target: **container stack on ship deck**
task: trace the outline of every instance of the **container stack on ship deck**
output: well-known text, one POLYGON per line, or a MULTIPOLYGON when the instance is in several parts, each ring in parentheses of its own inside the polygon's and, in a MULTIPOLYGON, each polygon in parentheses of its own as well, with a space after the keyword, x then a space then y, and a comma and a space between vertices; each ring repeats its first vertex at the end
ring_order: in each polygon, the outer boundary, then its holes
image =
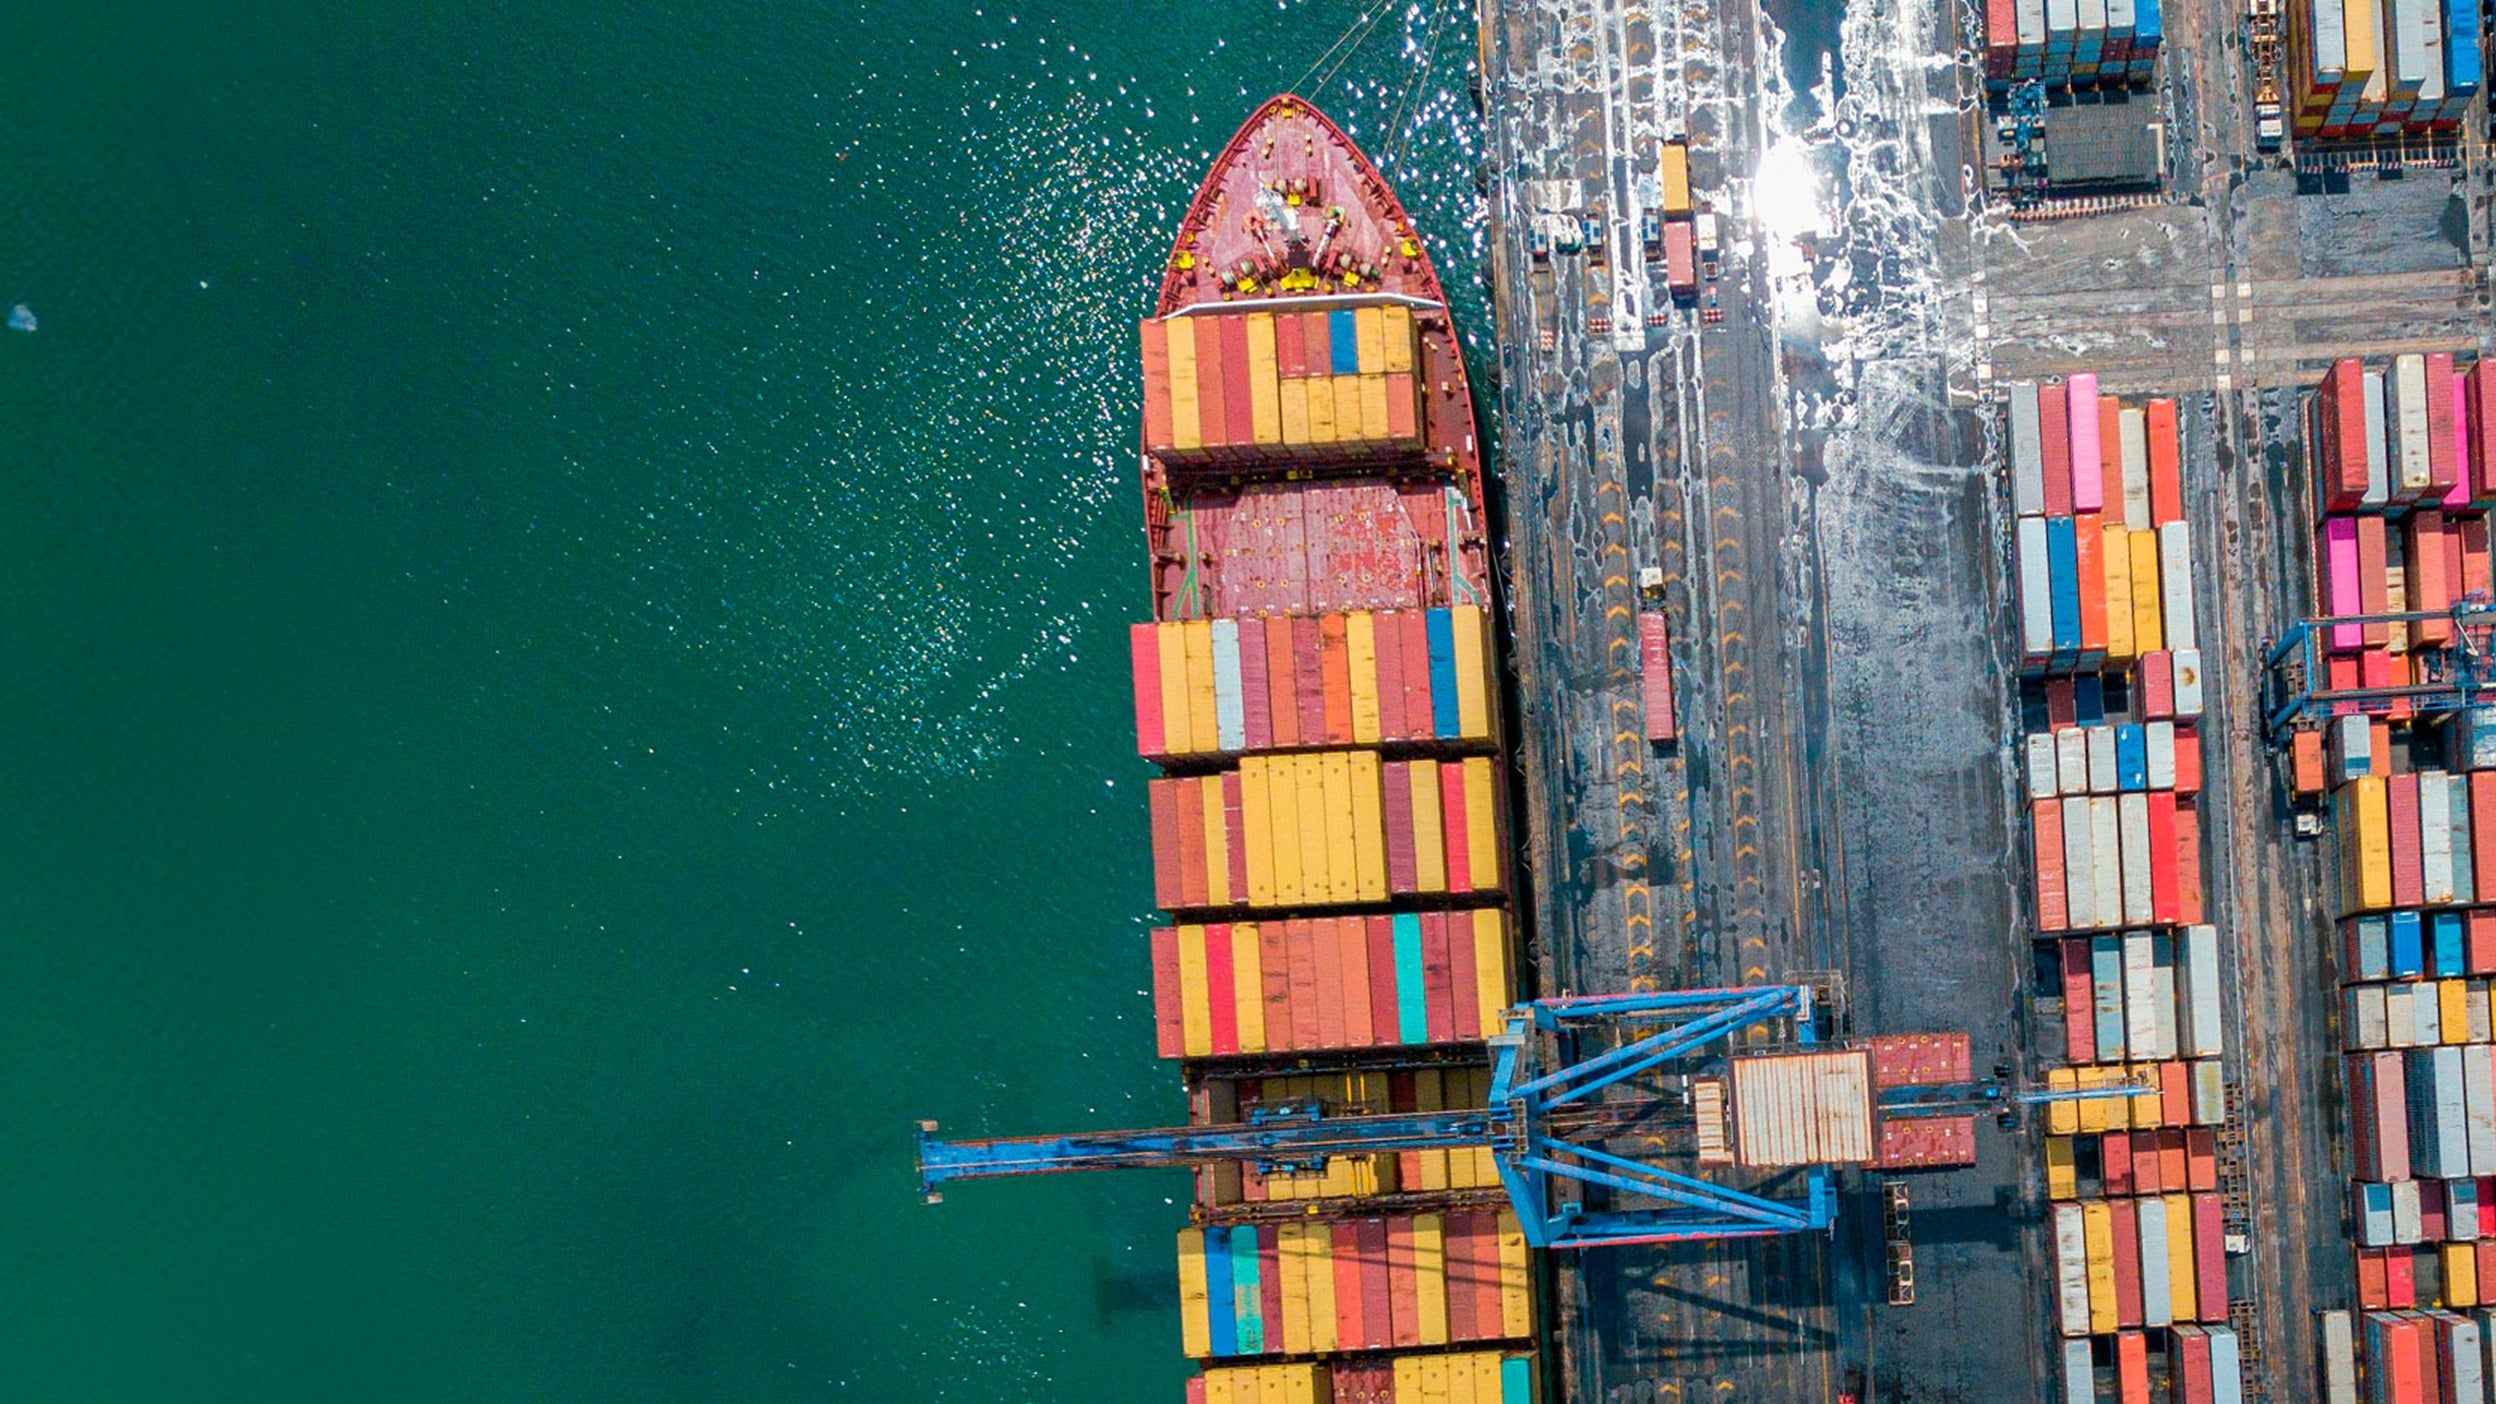
MULTIPOLYGON (((1153 317, 1142 324, 1145 501, 1154 614, 1130 635, 1138 750, 1164 771, 1149 787, 1156 901, 1171 917, 1149 940, 1159 1053, 1182 1064, 1195 1123, 1236 1123, 1315 1099, 1331 1110, 1427 1110, 1484 1104, 1491 1074, 1484 1041, 1519 995, 1501 708, 1479 450, 1460 354, 1441 288, 1395 196, 1340 131, 1305 104, 1285 96, 1261 107, 1220 156, 1185 218, 1153 317)), ((1177 1240, 1184 1352, 1203 1363, 1188 1398, 1218 1404, 1520 1403, 1538 1397, 1536 1297, 1525 1243, 1486 1150, 1369 1154, 1300 1165, 1219 1165, 1198 1172, 1191 1224, 1177 1240)))
MULTIPOLYGON (((2331 704, 2334 715, 2288 735, 2282 776, 2294 802, 2322 810, 2337 841, 2336 921, 2325 957, 2338 982, 2354 1279, 2356 1313, 2326 1312, 2322 1323, 2323 1399, 2354 1399, 2361 1377, 2369 1398, 2401 1402, 2477 1397, 2496 1360, 2496 1062, 2490 986, 2496 983, 2496 730, 2486 709, 2430 717, 2410 698, 2392 693, 2331 704)), ((2340 360, 2307 400, 2305 460, 2312 475, 2318 617, 2440 611, 2491 588, 2487 509, 2496 504, 2496 368, 2457 368, 2451 355, 2411 355, 2380 361, 2340 360)), ((2451 674, 2458 625, 2435 618, 2325 626, 2315 687, 2334 691, 2411 688, 2451 674)))
POLYGON ((2023 671, 2024 763, 2030 825, 2038 981, 2063 1024, 2060 1063, 2046 1077, 2052 1088, 2139 1085, 2137 1096, 2051 1104, 2043 1144, 2065 1400, 2147 1404, 2156 1381, 2192 1404, 2232 1404, 2243 1397, 2242 1368, 2231 1320, 2219 1143, 2229 1112, 2224 1073, 2224 985, 2234 965, 2202 902, 2202 698, 2192 536, 2184 512, 2181 438, 2173 401, 2124 404, 2082 373, 2060 381, 2011 385, 2008 422, 2023 671))

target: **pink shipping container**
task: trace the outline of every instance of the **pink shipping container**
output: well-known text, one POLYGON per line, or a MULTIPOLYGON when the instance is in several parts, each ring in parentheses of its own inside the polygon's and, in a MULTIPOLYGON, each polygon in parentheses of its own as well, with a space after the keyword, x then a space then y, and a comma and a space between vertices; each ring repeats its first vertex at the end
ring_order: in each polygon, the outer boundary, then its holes
POLYGON ((2393 904, 2397 907, 2417 907, 2424 901, 2423 851, 2421 841, 2419 787, 2416 773, 2390 776, 2388 788, 2393 904))
POLYGON ((1646 610, 1638 614, 1642 692, 1646 739, 1655 742, 1671 742, 1677 738, 1677 732, 1667 618, 1660 610, 1646 610))
POLYGON ((2144 721, 2172 719, 2175 714, 2173 658, 2170 651, 2154 650, 2143 655, 2139 662, 2140 706, 2144 721))
MULTIPOLYGON (((2329 516, 2320 525, 2318 570, 2325 589, 2324 613, 2329 616, 2350 616, 2364 612, 2357 547, 2357 521, 2351 516, 2329 516)), ((2335 651, 2354 652, 2364 646, 2362 626, 2346 624, 2332 626, 2327 635, 2328 646, 2335 651)))
POLYGON ((2225 1254, 2223 1201, 2217 1193, 2202 1193, 2192 1196, 2194 1252, 2196 1274, 2196 1314, 2203 1322, 2225 1322, 2228 1318, 2228 1290, 2225 1254))
POLYGON ((1667 280, 1669 286, 1675 293, 1687 297, 1696 295, 1697 287, 1693 227, 1686 221, 1674 220, 1666 222, 1664 233, 1667 280))
POLYGON ((2104 501, 2098 382, 2096 374, 2083 372, 2068 378, 2066 407, 2069 429, 2069 458, 2072 483, 2072 510, 2077 514, 2102 513, 2104 501))

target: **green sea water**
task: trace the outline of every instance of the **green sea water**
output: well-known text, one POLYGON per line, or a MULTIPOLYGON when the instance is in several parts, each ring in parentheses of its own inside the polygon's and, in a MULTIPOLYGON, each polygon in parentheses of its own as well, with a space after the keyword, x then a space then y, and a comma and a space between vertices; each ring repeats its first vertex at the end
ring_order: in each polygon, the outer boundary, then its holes
MULTIPOLYGON (((1298 79, 1361 12, 1358 0, 1009 5, 575 1, 167 6, 96 1, 0 7, 0 307, 24 303, 40 328, 0 332, 0 1400, 1167 1400, 1181 1380, 1170 1250, 1188 1188, 1176 1174, 968 1186, 931 1208, 913 1194, 911 1120, 966 1134, 1166 1122, 1184 1115, 1173 1074, 1150 1056, 1147 832, 1124 695, 1124 626, 1143 608, 1131 337, 1177 216, 1212 151, 1260 97, 1298 79)), ((1394 7, 1319 95, 1373 149, 1404 111, 1390 167, 1481 338, 1470 9, 1394 7)))

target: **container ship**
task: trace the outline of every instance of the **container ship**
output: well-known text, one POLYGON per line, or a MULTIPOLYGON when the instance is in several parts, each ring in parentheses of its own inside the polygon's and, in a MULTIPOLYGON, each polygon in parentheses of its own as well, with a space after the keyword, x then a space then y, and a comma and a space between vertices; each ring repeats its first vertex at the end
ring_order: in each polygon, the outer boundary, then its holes
MULTIPOLYGON (((1340 127, 1288 94, 1263 104, 1221 151, 1187 211, 1140 339, 1144 401, 1142 471, 1151 617, 1130 630, 1137 747, 1163 774, 1148 784, 1156 904, 1170 916, 1149 938, 1158 1052, 1181 1067, 1195 1124, 1240 1124, 1321 1104, 1327 1112, 1453 1109, 1484 1104, 1491 1078, 1485 1040, 1519 996, 1503 717, 1480 439, 1448 299, 1404 206, 1340 127)), ((1339 1156, 1312 1163, 1225 1164, 1197 1170, 1191 1221, 1175 1245, 1190 1401, 1519 1404, 1540 1397, 1537 1297, 1526 1244, 1486 1148, 1339 1156)))

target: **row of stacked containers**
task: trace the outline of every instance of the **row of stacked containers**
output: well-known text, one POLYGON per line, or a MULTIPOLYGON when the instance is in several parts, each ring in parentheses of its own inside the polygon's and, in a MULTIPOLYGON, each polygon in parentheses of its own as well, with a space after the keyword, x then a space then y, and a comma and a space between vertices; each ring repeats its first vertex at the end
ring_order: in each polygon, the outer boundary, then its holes
MULTIPOLYGON (((1236 1124, 1315 1103, 1334 1114, 1429 1111, 1487 1105, 1491 1073, 1485 1044, 1519 996, 1496 651, 1490 615, 1475 604, 1160 620, 1130 626, 1137 753, 1163 771, 1148 784, 1156 900, 1172 919, 1149 934, 1157 1051, 1182 1067, 1196 1124, 1236 1124)), ((1229 1163, 1197 1170, 1191 1225, 1177 1240, 1183 1350, 1201 1364, 1187 1397, 1205 1404, 1521 1404, 1539 1398, 1533 1278, 1525 1240, 1486 1148, 1338 1156, 1301 1167, 1229 1163)), ((1390 468, 1416 451, 1418 328, 1406 307, 1374 303, 1306 312, 1204 311, 1143 324, 1147 446, 1166 466, 1390 468)))
POLYGON ((2148 1404, 2152 1398, 2235 1404, 2244 1397, 2243 1360, 2230 1320, 2227 1206, 2219 1187, 2220 1139, 2230 1114, 2225 1065, 2225 987, 2236 967, 2203 900, 2202 697, 2192 534, 2184 516, 2184 463, 2176 406, 2166 399, 2129 404, 2084 375, 2009 386, 2005 415, 2024 731, 2016 746, 2027 804, 2035 966, 2049 1090, 2136 1088, 2130 1095, 2048 1104, 2042 1144, 2061 1399, 2148 1404), (2049 1036, 2059 1010, 2060 1047, 2049 1036))
POLYGON ((2288 16, 2295 125, 2302 136, 2333 140, 2455 131, 2463 123, 2482 86, 2480 0, 2288 0, 2288 16))
MULTIPOLYGON (((2496 1033, 2486 976, 2496 971, 2496 858, 2496 760, 2471 716, 2427 717, 2406 697, 2336 702, 2333 715, 2290 734, 2282 776, 2295 801, 2323 808, 2338 848, 2327 951, 2337 988, 2356 1313, 2327 1311, 2321 1320, 2322 1398, 2335 1404, 2357 1400, 2488 1402, 2489 1340, 2482 1303, 2496 1303, 2496 1033)), ((2313 482, 2317 616, 2438 611, 2490 588, 2485 513, 2496 494, 2488 379, 2445 356, 2406 355, 2379 364, 2340 360, 2306 402, 2306 464, 2313 482)), ((2448 619, 2323 626, 2321 690, 2409 687, 2442 675, 2455 634, 2448 619)))
POLYGON ((2052 88, 2124 88, 2151 84, 2163 38, 2161 0, 1984 0, 1984 62, 1989 90, 1999 95, 2021 81, 2038 81, 2052 88))

